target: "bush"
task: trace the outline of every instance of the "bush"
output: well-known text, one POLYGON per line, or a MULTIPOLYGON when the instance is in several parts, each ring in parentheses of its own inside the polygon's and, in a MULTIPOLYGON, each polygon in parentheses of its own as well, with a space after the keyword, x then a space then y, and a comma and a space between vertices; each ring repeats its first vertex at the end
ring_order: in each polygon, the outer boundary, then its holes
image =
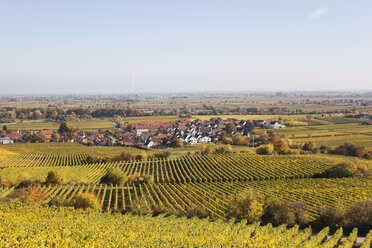
POLYGON ((96 209, 100 209, 101 207, 98 200, 97 196, 91 193, 80 193, 73 198, 71 202, 71 206, 73 206, 76 208, 81 208, 85 209, 89 208, 96 209))
POLYGON ((189 218, 196 217, 201 218, 205 218, 209 216, 209 213, 207 209, 203 206, 199 204, 192 204, 186 208, 186 216, 189 218))
POLYGON ((57 171, 49 171, 49 172, 46 178, 45 183, 48 184, 62 184, 63 182, 63 177, 61 173, 57 171))
POLYGON ((100 183, 107 184, 119 185, 124 183, 125 180, 125 176, 122 170, 118 168, 112 168, 112 167, 107 170, 105 175, 101 178, 100 183))
POLYGON ((18 185, 16 188, 18 189, 19 188, 26 188, 30 186, 34 185, 39 182, 35 182, 30 179, 24 179, 26 180, 22 180, 18 185))
POLYGON ((200 152, 202 155, 213 154, 215 153, 216 149, 216 145, 213 143, 209 143, 211 144, 203 145, 201 148, 200 152))
POLYGON ((308 151, 314 151, 316 148, 316 144, 310 141, 310 142, 304 144, 302 148, 303 150, 308 151))
POLYGON ((144 153, 138 154, 133 158, 136 160, 147 160, 147 154, 143 152, 144 153))
POLYGON ((299 202, 279 201, 275 201, 268 204, 265 209, 263 217, 264 222, 271 223, 277 226, 282 224, 286 224, 289 226, 294 226, 295 224, 304 225, 310 222, 310 217, 307 210, 307 203, 299 202))
POLYGON ((179 139, 175 137, 171 139, 170 144, 171 147, 177 147, 175 148, 183 147, 184 144, 183 141, 182 141, 179 139))
POLYGON ((0 178, 0 187, 14 187, 14 184, 8 180, 1 177, 0 178))
POLYGON ((58 196, 53 198, 48 202, 49 207, 50 206, 71 206, 72 204, 72 202, 63 197, 58 196))
POLYGON ((268 144, 266 145, 262 145, 257 148, 256 149, 256 153, 262 155, 268 155, 272 154, 274 150, 274 146, 272 144, 268 144))
POLYGON ((323 173, 315 175, 315 177, 328 178, 334 178, 353 177, 360 176, 361 174, 357 167, 349 162, 344 162, 335 165, 328 169, 323 172, 323 173))
POLYGON ((259 221, 263 213, 263 204, 261 204, 255 195, 253 190, 251 189, 246 189, 238 194, 232 199, 230 204, 228 207, 227 212, 227 216, 231 218, 235 218, 239 220, 245 219, 250 223, 257 221, 259 221))
POLYGON ((146 183, 147 184, 152 184, 154 181, 154 179, 152 175, 136 173, 135 174, 129 175, 126 180, 125 182, 130 184, 134 184, 137 185, 146 183))
POLYGON ((217 154, 229 154, 233 152, 232 146, 228 144, 229 145, 221 146, 216 146, 215 151, 214 153, 217 154))
POLYGON ((23 203, 32 204, 42 205, 46 199, 46 195, 39 189, 39 187, 31 185, 31 186, 26 187, 19 189, 16 193, 15 198, 17 198, 13 200, 17 200, 23 203))
POLYGON ((152 215, 153 213, 151 206, 149 205, 147 199, 146 201, 146 197, 142 196, 139 200, 135 201, 133 201, 130 207, 130 211, 133 213, 141 216, 146 215, 152 215))
POLYGON ((335 154, 343 155, 360 157, 361 158, 370 159, 372 158, 372 154, 368 149, 363 146, 357 145, 359 146, 349 143, 348 144, 347 142, 342 145, 339 146, 334 149, 332 149, 328 152, 335 154))
POLYGON ((157 205, 154 205, 151 207, 153 216, 157 216, 158 215, 167 213, 168 211, 167 207, 161 203, 157 205))
POLYGON ((328 226, 334 229, 336 229, 342 226, 346 210, 345 206, 341 205, 342 204, 338 204, 332 207, 323 207, 318 210, 319 216, 315 222, 314 224, 320 228, 326 227, 328 226))
POLYGON ((345 215, 345 219, 344 221, 346 226, 351 228, 358 227, 359 229, 368 230, 372 229, 372 200, 367 201, 359 202, 358 202, 348 208, 345 215))
POLYGON ((169 153, 171 152, 165 151, 163 152, 154 154, 154 158, 161 159, 165 159, 169 158, 171 154, 169 153))

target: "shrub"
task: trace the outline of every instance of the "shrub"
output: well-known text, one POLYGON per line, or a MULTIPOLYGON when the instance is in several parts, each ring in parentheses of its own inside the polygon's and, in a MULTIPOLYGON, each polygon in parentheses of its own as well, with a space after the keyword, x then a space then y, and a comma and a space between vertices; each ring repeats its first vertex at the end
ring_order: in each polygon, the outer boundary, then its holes
POLYGON ((13 187, 14 185, 13 183, 8 180, 1 177, 0 178, 0 187, 13 187))
POLYGON ((360 176, 361 174, 357 167, 349 162, 344 162, 335 165, 328 169, 323 172, 323 173, 316 175, 316 177, 329 178, 334 178, 353 177, 360 176))
POLYGON ((167 207, 161 203, 157 205, 154 205, 151 207, 153 216, 157 216, 158 215, 167 213, 168 211, 167 207))
POLYGON ((147 154, 143 152, 144 153, 138 154, 133 158, 136 160, 147 160, 147 154))
POLYGON ((58 196, 53 198, 48 202, 49 207, 50 206, 71 206, 72 204, 72 202, 63 197, 58 196))
POLYGON ((259 221, 263 213, 263 204, 261 204, 255 195, 253 190, 251 189, 246 189, 238 194, 232 199, 230 204, 228 207, 227 212, 227 216, 231 218, 235 218, 239 220, 244 219, 245 219, 250 223, 257 221, 259 221))
POLYGON ((343 155, 354 156, 367 159, 371 159, 372 157, 372 155, 370 151, 363 146, 358 146, 347 142, 335 148, 330 150, 329 152, 335 154, 343 155))
POLYGON ((201 218, 205 218, 209 216, 209 212, 208 211, 203 205, 197 204, 192 204, 186 208, 186 216, 189 218, 196 217, 201 218))
POLYGON ((266 145, 262 145, 257 148, 256 149, 256 153, 262 155, 268 155, 272 154, 274 150, 274 146, 272 144, 268 144, 266 145))
POLYGON ((299 202, 279 201, 275 201, 268 204, 265 208, 263 219, 266 222, 271 223, 275 225, 287 224, 289 226, 294 226, 295 224, 304 225, 310 222, 310 217, 307 210, 307 203, 299 202))
POLYGON ((16 188, 28 187, 29 186, 33 184, 33 182, 30 175, 26 173, 23 173, 17 177, 16 183, 17 187, 16 188))
POLYGON ((130 184, 134 184, 137 185, 146 183, 148 184, 152 184, 154 181, 154 179, 152 175, 136 173, 135 174, 129 175, 126 180, 125 182, 130 184))
POLYGON ((217 154, 229 154, 233 152, 233 150, 231 146, 232 145, 227 144, 229 145, 221 146, 216 146, 215 151, 214 153, 217 154))
POLYGON ((89 208, 96 209, 100 209, 101 207, 98 200, 97 196, 91 193, 80 193, 73 198, 71 202, 71 206, 73 206, 76 208, 81 208, 85 209, 89 208))
POLYGON ((113 160, 117 161, 128 160, 132 160, 134 159, 134 155, 129 152, 123 151, 121 154, 113 158, 113 160))
POLYGON ((330 227, 336 229, 343 225, 343 221, 346 211, 346 207, 340 204, 336 204, 335 206, 329 207, 323 207, 318 210, 319 216, 315 222, 314 224, 319 227, 321 228, 329 226, 330 227))
POLYGON ((154 158, 161 159, 165 159, 169 158, 171 154, 169 153, 171 152, 165 151, 163 152, 154 154, 154 158))
POLYGON ((303 150, 308 151, 314 151, 316 148, 316 144, 310 141, 310 142, 304 144, 302 148, 303 150))
POLYGON ((349 227, 357 227, 361 229, 368 230, 372 229, 372 200, 367 201, 359 202, 358 202, 348 208, 345 215, 345 219, 344 221, 346 226, 349 227))
POLYGON ((209 143, 211 144, 203 145, 201 148, 200 153, 203 155, 210 154, 214 154, 216 150, 216 145, 213 143, 209 143))
POLYGON ((61 173, 57 171, 49 171, 45 181, 46 184, 62 184, 63 182, 63 177, 61 173))
POLYGON ((146 199, 146 197, 142 196, 139 200, 133 201, 130 207, 130 211, 135 214, 143 216, 144 215, 152 215, 153 212, 151 207, 146 199))
POLYGON ((24 179, 26 180, 22 180, 18 185, 16 188, 18 189, 19 188, 23 188, 28 187, 35 184, 35 182, 30 179, 24 179))
POLYGON ((171 139, 170 144, 171 147, 183 147, 184 144, 183 141, 175 137, 171 139))
POLYGON ((360 166, 357 168, 363 177, 367 177, 372 176, 372 169, 368 169, 364 167, 360 166))
POLYGON ((123 184, 125 180, 125 176, 122 170, 118 168, 112 168, 112 167, 107 170, 105 175, 101 178, 100 183, 118 185, 123 184))
POLYGON ((42 205, 46 199, 46 195, 36 186, 30 185, 30 186, 19 189, 16 193, 15 198, 17 198, 13 200, 17 200, 23 203, 31 204, 35 204, 42 205))

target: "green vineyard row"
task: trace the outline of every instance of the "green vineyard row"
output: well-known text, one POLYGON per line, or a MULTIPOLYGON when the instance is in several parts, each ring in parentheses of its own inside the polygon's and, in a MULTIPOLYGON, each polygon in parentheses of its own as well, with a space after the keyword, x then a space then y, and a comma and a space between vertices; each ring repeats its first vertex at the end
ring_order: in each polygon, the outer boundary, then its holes
POLYGON ((98 183, 100 179, 104 174, 107 168, 112 167, 120 168, 125 174, 130 175, 138 173, 152 175, 154 179, 155 183, 184 183, 245 181, 264 180, 268 179, 305 178, 311 177, 316 173, 321 173, 333 164, 306 157, 296 156, 261 156, 238 154, 232 155, 187 156, 174 159, 164 159, 148 161, 126 161, 87 165, 78 163, 83 160, 86 155, 79 155, 74 157, 73 155, 58 156, 48 155, 28 155, 16 157, 12 157, 2 162, 0 166, 4 167, 0 174, 6 178, 16 172, 31 171, 30 167, 38 169, 38 175, 45 174, 52 169, 57 170, 66 171, 62 165, 68 165, 76 173, 80 168, 89 180, 83 183, 98 183), (31 160, 28 164, 27 159, 31 160))
MULTIPOLYGON (((348 206, 358 201, 371 200, 372 192, 372 178, 346 178, 342 179, 322 179, 274 180, 247 182, 218 182, 196 183, 168 184, 152 184, 111 186, 111 185, 73 185, 40 186, 42 191, 47 195, 46 203, 57 197, 69 200, 79 193, 88 192, 96 194, 100 200, 100 204, 104 210, 113 211, 129 210, 134 202, 144 201, 146 206, 150 209, 161 205, 170 209, 185 212, 187 208, 193 205, 199 205, 204 207, 213 218, 226 218, 225 213, 230 200, 236 193, 248 187, 254 188, 258 195, 264 199, 269 197, 284 200, 305 202, 308 205, 311 216, 315 218, 317 215, 317 209, 323 206, 332 206, 338 203, 342 203, 348 206)), ((14 190, 10 188, 5 188, 0 191, 0 198, 4 198, 14 190)))

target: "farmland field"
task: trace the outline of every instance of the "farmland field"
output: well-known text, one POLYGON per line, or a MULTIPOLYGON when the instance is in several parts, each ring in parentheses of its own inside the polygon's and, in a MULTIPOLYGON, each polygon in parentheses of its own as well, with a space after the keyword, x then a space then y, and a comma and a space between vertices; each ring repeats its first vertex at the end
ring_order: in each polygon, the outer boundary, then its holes
MULTIPOLYGON (((71 127, 73 127, 81 130, 88 131, 98 131, 96 130, 101 129, 105 130, 108 129, 112 129, 114 128, 114 124, 113 124, 111 119, 90 119, 92 120, 71 121, 66 123, 71 127)), ((40 130, 45 129, 58 130, 60 124, 55 122, 50 122, 35 121, 31 122, 25 122, 21 123, 9 124, 6 126, 9 128, 13 128, 21 130, 40 130)))
MULTIPOLYGON (((372 178, 322 179, 311 179, 315 173, 321 173, 334 163, 330 157, 320 155, 316 156, 266 156, 243 154, 196 156, 188 156, 171 159, 163 159, 148 161, 129 161, 95 164, 82 163, 87 155, 81 154, 70 155, 36 154, 13 155, 9 154, 0 163, 0 176, 16 184, 24 177, 43 182, 48 172, 52 170, 58 171, 63 175, 65 185, 53 186, 40 186, 42 191, 48 196, 46 203, 55 197, 70 199, 75 195, 84 192, 92 192, 98 196, 103 209, 116 211, 125 210, 135 201, 142 199, 147 201, 148 206, 161 204, 179 211, 184 211, 191 204, 202 204, 214 218, 225 218, 226 209, 230 198, 244 188, 254 188, 260 196, 294 201, 302 201, 308 204, 310 213, 314 219, 317 215, 317 209, 322 206, 331 206, 339 201, 347 205, 360 201, 370 200, 372 195, 372 178), (132 175, 138 173, 152 175, 154 179, 154 184, 146 185, 138 185, 130 184, 113 186, 98 184, 108 167, 120 168, 127 175, 132 175)), ((0 197, 4 198, 12 192, 15 188, 5 188, 1 190, 0 197)))
POLYGON ((150 161, 132 161, 87 165, 79 163, 87 156, 85 155, 24 155, 22 156, 10 156, 2 161, 0 165, 3 169, 0 171, 0 175, 9 179, 18 173, 29 172, 34 168, 37 169, 37 175, 46 175, 48 171, 57 166, 65 171, 69 168, 90 168, 93 174, 91 183, 97 183, 104 173, 107 167, 118 167, 125 173, 129 175, 140 173, 152 175, 156 183, 175 183, 198 182, 231 181, 243 181, 273 179, 312 177, 316 173, 320 173, 331 166, 331 164, 316 160, 298 156, 288 157, 279 156, 269 157, 253 155, 221 155, 199 156, 187 156, 179 158, 167 160, 163 159, 150 161))

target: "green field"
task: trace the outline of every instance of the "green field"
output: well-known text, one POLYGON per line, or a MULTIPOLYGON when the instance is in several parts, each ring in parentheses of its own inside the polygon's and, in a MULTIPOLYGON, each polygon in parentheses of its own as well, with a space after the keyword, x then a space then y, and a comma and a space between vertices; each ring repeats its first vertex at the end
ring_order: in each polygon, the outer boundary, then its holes
MULTIPOLYGON (((112 130, 114 127, 114 123, 113 125, 112 119, 90 119, 92 120, 87 120, 75 121, 67 122, 67 124, 70 128, 72 127, 85 131, 97 131, 100 129, 104 131, 104 130, 108 129, 112 130)), ((32 121, 34 122, 25 122, 13 124, 8 124, 7 127, 22 130, 35 130, 50 129, 55 131, 59 129, 59 124, 54 122, 53 122, 32 121)))

